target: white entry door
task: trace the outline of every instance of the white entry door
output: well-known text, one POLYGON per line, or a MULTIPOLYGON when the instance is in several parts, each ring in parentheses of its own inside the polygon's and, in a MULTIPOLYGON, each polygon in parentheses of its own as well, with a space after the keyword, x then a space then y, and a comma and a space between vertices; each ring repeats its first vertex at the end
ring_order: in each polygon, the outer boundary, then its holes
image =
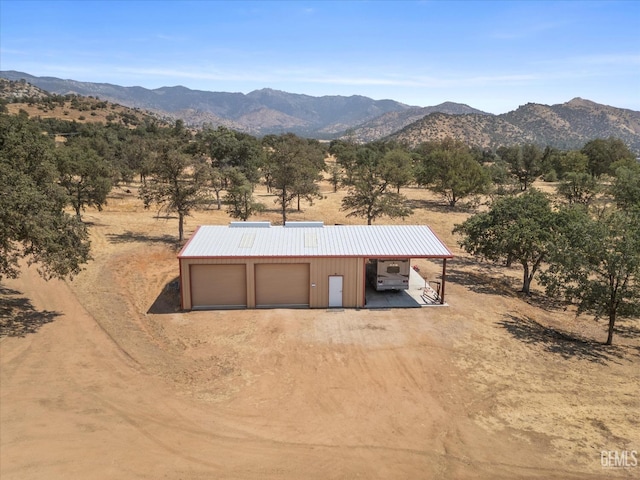
POLYGON ((343 276, 329 276, 329 307, 343 307, 343 276))

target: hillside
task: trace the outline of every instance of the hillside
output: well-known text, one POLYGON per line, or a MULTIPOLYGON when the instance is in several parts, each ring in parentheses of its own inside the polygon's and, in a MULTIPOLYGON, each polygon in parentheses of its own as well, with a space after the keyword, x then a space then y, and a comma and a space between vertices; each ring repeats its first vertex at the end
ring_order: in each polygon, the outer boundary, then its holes
POLYGON ((6 105, 7 113, 16 114, 23 110, 31 117, 50 118, 73 121, 80 123, 96 122, 109 123, 118 123, 132 127, 148 122, 158 122, 165 125, 171 118, 136 108, 131 108, 116 104, 93 97, 86 97, 75 95, 56 95, 23 81, 11 81, 0 77, 0 98, 6 105))
POLYGON ((588 141, 595 138, 607 138, 611 136, 622 139, 634 152, 640 152, 640 112, 603 105, 578 98, 565 103, 552 106, 530 103, 520 107, 514 111, 494 116, 473 114, 455 115, 437 113, 428 115, 388 137, 414 146, 425 141, 441 139, 447 136, 462 140, 474 146, 494 149, 501 145, 524 143, 533 143, 543 147, 548 145, 563 149, 571 149, 580 148, 588 141))
POLYGON ((397 112, 388 112, 349 131, 345 136, 352 138, 359 142, 367 142, 376 140, 390 135, 413 123, 418 121, 428 115, 435 113, 443 113, 451 115, 457 115, 474 114, 491 116, 492 115, 478 110, 467 105, 451 102, 446 102, 435 106, 425 107, 412 107, 406 110, 397 112))
MULTIPOLYGON (((391 100, 375 100, 362 96, 328 96, 318 97, 284 92, 266 88, 248 93, 204 92, 181 87, 164 87, 153 90, 99 83, 80 82, 49 77, 36 77, 22 72, 4 71, 0 76, 11 80, 18 89, 9 96, 1 92, 10 101, 15 102, 15 95, 34 98, 50 95, 88 96, 94 104, 88 108, 93 120, 113 120, 115 112, 101 111, 105 101, 114 102, 110 109, 130 107, 131 111, 118 114, 128 116, 143 112, 170 121, 181 119, 190 126, 221 125, 257 136, 290 132, 303 136, 320 139, 349 138, 359 142, 367 142, 382 139, 394 139, 414 146, 425 141, 452 137, 478 147, 494 149, 501 145, 531 143, 563 149, 580 148, 591 139, 613 137, 621 139, 634 151, 640 155, 640 112, 603 105, 579 97, 557 106, 529 103, 513 111, 499 115, 492 115, 463 104, 448 102, 428 107, 413 107, 391 100)), ((42 107, 12 105, 10 111, 21 108, 33 115, 58 115, 81 121, 80 117, 88 118, 86 113, 74 113, 68 105, 58 111, 44 111, 42 107)))

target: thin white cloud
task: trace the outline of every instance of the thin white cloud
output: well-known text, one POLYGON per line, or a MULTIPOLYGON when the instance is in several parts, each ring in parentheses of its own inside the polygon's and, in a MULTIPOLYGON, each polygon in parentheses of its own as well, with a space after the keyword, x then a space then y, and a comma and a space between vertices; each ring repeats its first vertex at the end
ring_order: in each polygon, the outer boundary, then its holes
POLYGON ((616 53, 612 54, 603 54, 591 55, 577 56, 570 59, 573 63, 593 65, 622 65, 620 66, 640 65, 640 54, 619 54, 616 53))
POLYGON ((463 75, 454 77, 447 76, 437 77, 366 77, 332 76, 304 77, 297 78, 296 80, 303 80, 309 83, 314 83, 363 86, 384 86, 405 87, 428 88, 452 88, 475 87, 487 85, 519 85, 525 82, 535 81, 537 77, 533 75, 507 75, 485 76, 468 76, 463 75))
POLYGON ((155 39, 172 42, 183 42, 187 40, 186 37, 159 33, 154 36, 154 40, 155 39))
POLYGON ((207 83, 226 84, 241 84, 247 88, 296 84, 305 85, 321 85, 338 87, 391 88, 407 90, 416 89, 460 90, 505 87, 527 87, 546 84, 550 82, 594 77, 605 73, 597 71, 584 71, 575 69, 559 70, 539 70, 534 73, 510 73, 500 72, 493 74, 461 70, 453 72, 434 71, 430 74, 402 73, 395 68, 393 75, 377 72, 352 73, 335 68, 330 71, 311 68, 285 68, 268 65, 255 65, 251 70, 235 67, 210 65, 195 69, 191 66, 153 67, 132 67, 108 64, 37 64, 30 62, 23 62, 12 66, 12 68, 40 75, 55 76, 90 81, 106 81, 120 84, 143 83, 147 85, 171 84, 200 85, 193 88, 206 88, 207 83))
MULTIPOLYGON (((465 73, 426 76, 410 75, 365 75, 329 74, 325 72, 300 69, 281 69, 266 67, 261 68, 257 67, 249 72, 231 69, 194 70, 187 67, 181 68, 130 68, 103 66, 84 70, 94 75, 100 71, 101 75, 153 79, 163 79, 173 82, 181 82, 190 80, 224 82, 244 82, 254 84, 298 83, 346 86, 415 88, 464 88, 488 86, 506 86, 521 85, 541 80, 540 74, 529 74, 469 75, 465 73)), ((75 73, 82 73, 76 69, 75 73)))
POLYGON ((9 49, 1 48, 0 46, 0 56, 5 55, 13 55, 24 56, 29 55, 30 52, 25 50, 9 49))
POLYGON ((524 39, 554 30, 566 28, 567 22, 550 22, 546 21, 544 22, 532 23, 523 25, 521 24, 517 26, 517 28, 506 26, 499 31, 493 32, 489 37, 499 40, 511 40, 524 39))
POLYGON ((209 80, 214 81, 251 81, 255 82, 266 81, 271 81, 276 78, 258 73, 254 71, 240 73, 231 71, 195 71, 186 67, 182 69, 137 68, 114 68, 120 75, 131 75, 149 78, 157 77, 175 79, 209 80))

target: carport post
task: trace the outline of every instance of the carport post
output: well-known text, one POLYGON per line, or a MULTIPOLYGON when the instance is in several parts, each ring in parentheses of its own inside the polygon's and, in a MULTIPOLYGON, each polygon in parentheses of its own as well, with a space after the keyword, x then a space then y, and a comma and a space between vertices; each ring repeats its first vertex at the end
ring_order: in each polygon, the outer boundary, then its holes
POLYGON ((440 300, 440 304, 444 304, 445 302, 445 294, 446 274, 446 265, 447 259, 443 257, 443 263, 442 278, 441 285, 440 300))

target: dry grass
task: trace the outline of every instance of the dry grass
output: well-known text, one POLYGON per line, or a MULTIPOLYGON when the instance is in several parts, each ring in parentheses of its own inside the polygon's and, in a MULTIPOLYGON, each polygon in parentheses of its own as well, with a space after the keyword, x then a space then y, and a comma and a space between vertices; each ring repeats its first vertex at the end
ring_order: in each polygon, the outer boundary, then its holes
MULTIPOLYGON (((43 283, 29 270, 0 293, 12 297, 11 316, 31 323, 0 340, 1 443, 0 474, 1 478, 256 478, 559 478, 632 478, 638 470, 601 468, 601 450, 639 450, 640 344, 636 322, 621 322, 615 346, 605 349, 606 326, 547 304, 538 289, 530 299, 517 294, 520 270, 478 263, 460 251, 450 230, 471 212, 450 208, 426 190, 410 188, 403 191, 418 208, 404 222, 430 225, 457 256, 449 265, 448 307, 383 311, 267 310, 180 312, 177 308, 176 218, 160 216, 143 208, 134 186, 114 191, 104 212, 87 211, 95 259, 73 283, 43 283), (39 311, 44 320, 36 325, 39 311)), ((323 199, 290 213, 290 220, 322 220, 327 224, 357 224, 365 221, 348 217, 339 208, 344 194, 323 183, 323 199)), ((186 225, 188 234, 201 224, 226 224, 231 220, 224 211, 213 208, 195 212, 186 225)), ((281 221, 278 208, 262 187, 255 194, 270 208, 256 220, 281 221)), ((420 270, 438 272, 439 265, 423 260, 420 270)), ((385 218, 377 223, 397 223, 385 218)))
MULTIPOLYGON (((16 115, 20 110, 24 110, 30 117, 46 119, 56 119, 76 122, 81 124, 101 122, 106 124, 110 121, 116 122, 121 122, 121 114, 130 114, 134 116, 139 120, 144 116, 141 112, 137 112, 132 109, 119 105, 108 103, 106 108, 101 108, 81 110, 72 107, 70 102, 65 102, 64 105, 47 106, 39 103, 30 104, 24 103, 11 103, 7 104, 8 113, 16 115)), ((98 104, 98 100, 92 101, 83 97, 83 102, 98 104)), ((63 137, 57 140, 62 141, 63 137)))

